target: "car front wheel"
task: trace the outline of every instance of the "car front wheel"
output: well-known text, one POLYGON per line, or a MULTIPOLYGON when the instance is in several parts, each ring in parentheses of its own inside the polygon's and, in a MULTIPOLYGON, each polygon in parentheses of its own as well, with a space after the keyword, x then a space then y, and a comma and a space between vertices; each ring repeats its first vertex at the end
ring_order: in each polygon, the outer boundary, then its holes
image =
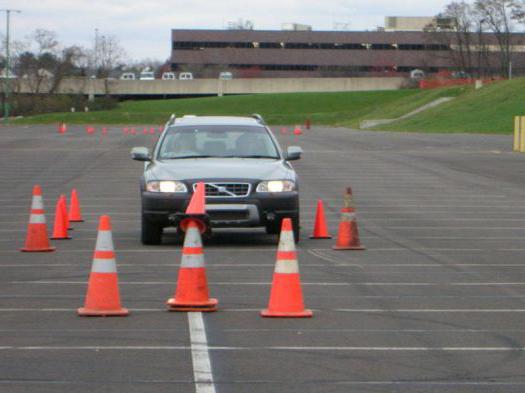
POLYGON ((142 215, 141 236, 141 240, 144 245, 157 245, 161 244, 162 239, 163 227, 150 222, 142 215))

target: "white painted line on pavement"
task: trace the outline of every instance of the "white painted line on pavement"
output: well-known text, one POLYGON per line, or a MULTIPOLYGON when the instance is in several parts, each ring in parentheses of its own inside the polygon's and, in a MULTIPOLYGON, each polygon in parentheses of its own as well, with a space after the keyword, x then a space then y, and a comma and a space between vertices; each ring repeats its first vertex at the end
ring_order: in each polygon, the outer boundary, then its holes
MULTIPOLYGON (((432 351, 441 352, 506 352, 510 351, 517 352, 525 351, 525 347, 388 347, 372 346, 368 347, 364 346, 321 346, 317 347, 307 346, 252 346, 248 347, 232 346, 207 346, 208 351, 258 351, 262 350, 279 351, 357 351, 398 352, 402 351, 419 352, 428 352, 432 351)), ((50 351, 87 350, 91 351, 112 350, 124 351, 122 350, 138 351, 143 350, 147 351, 152 350, 156 351, 161 350, 189 350, 193 347, 185 346, 0 346, 0 350, 5 350, 50 351)))
POLYGON ((201 312, 189 312, 188 317, 193 367, 193 369, 196 393, 215 393, 215 388, 213 380, 213 376, 209 354, 206 333, 203 318, 201 312))

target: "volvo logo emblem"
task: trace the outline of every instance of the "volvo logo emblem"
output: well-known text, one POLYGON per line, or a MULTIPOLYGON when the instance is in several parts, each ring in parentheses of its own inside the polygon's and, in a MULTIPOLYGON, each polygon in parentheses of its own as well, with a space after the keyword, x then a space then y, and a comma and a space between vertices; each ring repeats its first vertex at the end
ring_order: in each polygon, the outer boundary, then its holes
POLYGON ((218 186, 220 187, 217 187, 218 192, 223 193, 227 193, 227 191, 226 187, 222 186, 218 186))

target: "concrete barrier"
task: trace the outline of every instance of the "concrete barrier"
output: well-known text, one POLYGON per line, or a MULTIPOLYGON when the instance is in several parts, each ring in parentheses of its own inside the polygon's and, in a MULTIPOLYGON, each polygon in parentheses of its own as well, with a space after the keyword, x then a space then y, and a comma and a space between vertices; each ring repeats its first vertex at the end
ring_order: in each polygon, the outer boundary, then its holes
MULTIPOLYGON (((309 92, 332 92, 355 91, 390 90, 401 89, 406 79, 399 77, 366 77, 364 78, 287 78, 243 79, 221 80, 213 79, 175 80, 108 80, 81 78, 64 78, 57 90, 57 94, 110 95, 214 95, 239 94, 274 93, 309 92)), ((32 93, 34 84, 26 80, 19 80, 17 90, 21 93, 32 93)), ((48 92, 51 85, 51 81, 43 81, 40 90, 43 94, 48 92)))

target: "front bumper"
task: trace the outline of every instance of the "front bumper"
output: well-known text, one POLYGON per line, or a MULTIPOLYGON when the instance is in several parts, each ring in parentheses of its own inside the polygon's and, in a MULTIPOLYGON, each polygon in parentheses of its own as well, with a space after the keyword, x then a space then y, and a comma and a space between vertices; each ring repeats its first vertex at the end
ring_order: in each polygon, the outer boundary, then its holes
MULTIPOLYGON (((206 212, 210 215, 211 227, 252 227, 265 226, 286 217, 298 216, 299 210, 299 200, 297 191, 281 193, 253 193, 249 196, 244 198, 206 198, 206 212)), ((161 226, 172 226, 177 224, 172 218, 185 211, 191 195, 161 193, 142 191, 142 213, 145 219, 161 226)))

